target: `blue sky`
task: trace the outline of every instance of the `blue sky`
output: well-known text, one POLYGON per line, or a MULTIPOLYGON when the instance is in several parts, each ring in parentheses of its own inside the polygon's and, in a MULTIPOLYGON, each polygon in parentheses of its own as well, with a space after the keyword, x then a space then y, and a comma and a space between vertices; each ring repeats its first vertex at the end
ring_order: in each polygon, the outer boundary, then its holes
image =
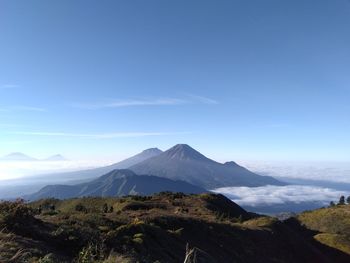
POLYGON ((345 0, 304 0, 282 1, 278 0, 194 1, 135 0, 131 1, 36 1, 1 0, 0 5, 0 155, 18 151, 39 157, 59 153, 75 158, 110 158, 132 154, 149 147, 167 148, 177 143, 187 143, 218 160, 242 159, 259 160, 308 160, 349 161, 350 147, 349 133, 350 129, 350 2, 345 0))

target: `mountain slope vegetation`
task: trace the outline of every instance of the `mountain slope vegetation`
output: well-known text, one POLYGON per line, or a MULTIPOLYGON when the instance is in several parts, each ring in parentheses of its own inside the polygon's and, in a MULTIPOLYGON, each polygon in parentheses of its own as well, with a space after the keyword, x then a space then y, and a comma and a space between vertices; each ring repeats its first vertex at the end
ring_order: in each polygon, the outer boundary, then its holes
POLYGON ((337 205, 337 206, 319 209, 302 213, 297 217, 300 223, 307 227, 309 229, 315 231, 315 235, 313 237, 321 243, 326 245, 340 250, 350 255, 350 205, 337 205))
POLYGON ((43 199, 27 204, 20 201, 0 203, 0 226, 3 230, 0 234, 0 261, 7 262, 14 258, 19 262, 171 262, 183 262, 186 254, 186 244, 203 252, 202 255, 212 262, 321 262, 349 262, 350 256, 337 249, 322 244, 310 234, 310 230, 304 227, 295 219, 282 222, 270 217, 263 217, 246 211, 222 195, 210 194, 190 195, 166 192, 151 196, 131 196, 120 198, 78 198, 65 200, 51 199, 43 199))

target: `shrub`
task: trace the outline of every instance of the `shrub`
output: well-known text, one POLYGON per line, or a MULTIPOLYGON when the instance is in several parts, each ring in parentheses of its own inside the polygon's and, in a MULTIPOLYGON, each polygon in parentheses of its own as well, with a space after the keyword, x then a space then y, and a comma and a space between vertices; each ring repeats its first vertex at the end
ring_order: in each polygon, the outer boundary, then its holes
POLYGON ((4 202, 0 202, 0 226, 7 227, 11 229, 19 225, 23 226, 28 224, 28 223, 34 219, 33 214, 34 216, 34 210, 26 205, 27 204, 24 204, 23 200, 17 200, 14 202, 10 202, 6 201, 4 202))
POLYGON ((87 209, 83 204, 79 203, 75 206, 75 211, 87 213, 89 211, 87 209))
POLYGON ((51 216, 56 215, 60 212, 54 210, 50 210, 45 212, 42 213, 42 215, 46 216, 44 215, 48 215, 51 216))
POLYGON ((79 253, 78 260, 77 258, 77 263, 90 263, 96 260, 98 256, 98 250, 97 245, 96 245, 91 244, 86 247, 83 248, 79 253))
POLYGON ((105 202, 102 208, 102 212, 104 213, 107 213, 108 211, 108 204, 106 203, 105 202))
POLYGON ((128 210, 132 210, 134 211, 139 210, 143 210, 160 209, 167 209, 167 207, 166 203, 161 202, 157 202, 153 201, 154 202, 147 201, 143 202, 135 201, 136 202, 131 202, 126 205, 122 208, 122 211, 128 210))
POLYGON ((184 197, 185 195, 185 194, 181 192, 176 192, 164 191, 162 192, 157 193, 159 194, 155 194, 155 196, 166 197, 167 197, 174 200, 175 199, 180 199, 184 197))
POLYGON ((345 197, 343 196, 341 196, 339 200, 338 205, 344 205, 345 203, 345 197))

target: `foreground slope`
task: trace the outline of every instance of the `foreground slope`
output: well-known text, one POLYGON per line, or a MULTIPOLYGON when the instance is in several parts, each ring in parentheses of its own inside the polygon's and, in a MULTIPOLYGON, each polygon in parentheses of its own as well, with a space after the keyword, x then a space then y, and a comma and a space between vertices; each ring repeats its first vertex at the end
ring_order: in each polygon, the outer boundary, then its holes
POLYGON ((183 180, 195 185, 203 187, 210 190, 215 188, 231 186, 251 186, 249 187, 268 185, 283 185, 285 184, 271 177, 258 175, 240 166, 233 162, 230 162, 223 164, 211 160, 189 146, 184 144, 178 144, 170 149, 154 157, 139 163, 129 168, 138 174, 147 174, 172 179, 183 180))
POLYGON ((176 181, 164 178, 154 176, 138 175, 129 170, 114 170, 94 180, 87 183, 72 185, 52 185, 46 186, 37 192, 27 197, 30 200, 35 200, 43 198, 56 198, 63 199, 77 197, 95 196, 95 197, 135 195, 150 195, 164 191, 168 191, 190 193, 201 193, 206 192, 206 190, 183 181, 176 181))
POLYGON ((187 242, 192 247, 198 248, 209 262, 263 263, 276 262, 349 262, 350 257, 338 250, 323 245, 309 237, 308 231, 295 222, 284 223, 268 217, 261 217, 247 212, 223 196, 211 194, 191 195, 164 193, 147 197, 136 196, 121 198, 79 198, 66 200, 44 199, 27 205, 20 203, 0 203, 0 228, 4 229, 0 235, 0 261, 9 262, 11 258, 16 258, 18 262, 145 262, 175 263, 184 261, 187 242))
POLYGON ((337 205, 337 206, 319 209, 305 212, 300 214, 297 218, 299 222, 315 232, 314 233, 313 238, 326 245, 340 250, 350 255, 350 205, 337 205))

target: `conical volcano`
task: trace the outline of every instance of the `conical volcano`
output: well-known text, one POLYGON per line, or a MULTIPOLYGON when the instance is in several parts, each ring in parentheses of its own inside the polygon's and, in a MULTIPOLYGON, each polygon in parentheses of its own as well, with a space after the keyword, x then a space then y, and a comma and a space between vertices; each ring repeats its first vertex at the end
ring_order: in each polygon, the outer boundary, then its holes
POLYGON ((132 170, 137 174, 146 174, 178 180, 182 180, 207 189, 212 189, 220 187, 237 186, 251 186, 249 187, 268 185, 284 185, 283 183, 269 176, 260 176, 233 162, 222 164, 208 158, 188 145, 184 144, 178 144, 162 153, 128 168, 132 170))

